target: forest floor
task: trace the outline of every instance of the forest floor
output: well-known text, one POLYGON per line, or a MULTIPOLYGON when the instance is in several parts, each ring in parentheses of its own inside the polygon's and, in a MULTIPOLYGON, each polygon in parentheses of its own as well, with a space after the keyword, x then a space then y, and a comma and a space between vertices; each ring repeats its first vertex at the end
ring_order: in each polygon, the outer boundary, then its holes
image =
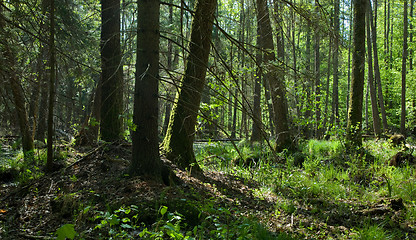
POLYGON ((167 186, 162 183, 140 177, 131 177, 126 174, 131 152, 129 143, 120 143, 85 149, 64 148, 59 150, 65 153, 61 160, 65 162, 65 167, 54 173, 41 176, 35 179, 27 179, 24 183, 0 182, 0 239, 56 239, 66 239, 126 239, 302 239, 365 239, 359 230, 368 224, 375 225, 374 231, 389 231, 391 239, 416 239, 414 221, 406 220, 406 205, 401 198, 382 197, 369 201, 357 198, 331 199, 314 195, 290 194, 290 188, 280 191, 265 191, 262 183, 252 178, 217 170, 205 169, 203 173, 195 174, 178 169, 166 160, 163 160, 175 173, 173 186, 167 186))

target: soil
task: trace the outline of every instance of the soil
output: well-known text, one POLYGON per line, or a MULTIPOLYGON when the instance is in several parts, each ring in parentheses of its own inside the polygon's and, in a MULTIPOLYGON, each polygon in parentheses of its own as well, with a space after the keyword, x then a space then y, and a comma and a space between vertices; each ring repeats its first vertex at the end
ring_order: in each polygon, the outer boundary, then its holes
POLYGON ((355 233, 350 229, 361 226, 366 218, 380 223, 389 219, 389 228, 408 233, 409 239, 416 239, 414 228, 403 223, 402 219, 406 213, 406 207, 400 199, 382 199, 375 205, 358 200, 332 201, 310 198, 292 199, 280 192, 258 195, 260 184, 252 180, 244 179, 217 171, 208 171, 198 174, 192 174, 177 168, 167 160, 163 159, 164 163, 173 170, 178 179, 172 187, 145 177, 131 177, 126 174, 131 152, 131 146, 125 142, 109 145, 101 145, 94 148, 84 148, 68 151, 66 166, 59 171, 46 175, 22 185, 2 182, 0 189, 0 239, 54 239, 54 234, 60 226, 70 223, 75 224, 75 230, 79 233, 83 233, 85 239, 98 239, 98 231, 92 231, 98 222, 91 219, 93 212, 112 210, 133 204, 141 209, 139 218, 145 224, 150 226, 158 220, 158 207, 164 205, 171 211, 176 211, 184 215, 189 224, 198 224, 201 217, 211 214, 206 212, 201 215, 200 211, 187 201, 204 203, 211 201, 219 208, 238 209, 239 217, 249 217, 258 219, 269 231, 277 234, 283 232, 287 233, 300 239, 307 238, 323 239, 344 237, 353 238, 355 233), (278 202, 289 201, 293 204, 295 210, 277 208, 278 202), (89 206, 93 211, 82 211, 89 206))

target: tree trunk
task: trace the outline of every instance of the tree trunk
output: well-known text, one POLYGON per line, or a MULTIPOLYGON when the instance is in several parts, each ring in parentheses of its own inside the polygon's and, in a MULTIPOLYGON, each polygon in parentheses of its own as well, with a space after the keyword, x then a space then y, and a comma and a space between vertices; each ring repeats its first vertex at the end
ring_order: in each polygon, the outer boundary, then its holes
MULTIPOLYGON (((169 118, 171 113, 172 105, 172 100, 171 102, 172 95, 171 88, 167 86, 167 98, 165 101, 165 111, 163 124, 162 131, 162 137, 166 134, 169 122, 169 118)), ((173 53, 174 55, 173 46, 173 41, 169 39, 168 38, 168 42, 167 63, 167 68, 170 72, 173 68, 173 63, 174 65, 173 58, 173 53)), ((173 21, 173 6, 171 5, 169 7, 169 17, 168 15, 169 24, 173 26, 174 22, 173 21)), ((171 4, 173 4, 173 0, 169 0, 170 5, 171 4)))
MULTIPOLYGON (((413 48, 411 47, 409 50, 409 70, 412 71, 413 69, 413 48)), ((411 45, 413 44, 413 26, 412 21, 409 21, 409 41, 411 45)), ((409 18, 412 19, 414 19, 413 18, 414 0, 410 0, 410 9, 409 18)))
MULTIPOLYGON (((277 142, 276 150, 281 151, 286 148, 292 147, 292 139, 289 131, 288 114, 285 85, 283 79, 284 77, 282 69, 274 69, 270 67, 270 64, 276 60, 274 52, 274 47, 272 33, 272 29, 270 21, 269 12, 266 0, 256 0, 257 8, 257 20, 260 27, 262 47, 263 52, 263 63, 270 68, 264 76, 270 85, 272 102, 276 126, 277 142)), ((278 27, 278 54, 281 60, 284 54, 283 44, 283 34, 279 25, 278 27)))
POLYGON ((199 169, 195 157, 193 150, 193 142, 195 134, 195 128, 199 106, 201 99, 201 94, 204 88, 212 34, 214 15, 217 3, 217 0, 197 0, 195 14, 192 22, 191 33, 191 37, 189 45, 189 54, 186 61, 185 73, 182 79, 171 114, 169 125, 163 144, 163 146, 166 157, 175 163, 180 167, 184 169, 189 168, 199 169))
POLYGON ((306 124, 304 127, 304 133, 307 139, 309 139, 312 135, 312 133, 311 128, 312 130, 311 122, 312 110, 311 112, 312 107, 311 98, 311 87, 312 89, 311 72, 312 68, 311 67, 311 60, 312 56, 311 51, 311 28, 309 22, 307 26, 306 41, 306 75, 305 73, 306 79, 303 85, 304 91, 306 91, 306 107, 305 114, 304 116, 306 120, 306 124))
POLYGON ((252 142, 256 142, 262 140, 262 132, 261 134, 262 129, 261 108, 260 104, 261 100, 261 85, 262 77, 263 73, 261 64, 263 59, 262 54, 262 44, 263 46, 260 28, 260 24, 258 22, 257 31, 257 45, 258 49, 256 58, 257 64, 257 70, 256 75, 254 80, 253 107, 253 121, 251 139, 252 142))
POLYGON ((123 122, 121 116, 123 112, 123 81, 121 59, 120 34, 120 0, 101 0, 102 10, 101 15, 102 24, 101 35, 101 64, 102 69, 101 86, 101 115, 100 130, 102 139, 109 142, 118 140, 122 138, 122 130, 123 122))
POLYGON ((373 47, 372 45, 374 56, 374 71, 375 81, 377 85, 378 99, 379 106, 381 111, 382 120, 383 128, 385 132, 388 130, 387 118, 386 117, 386 112, 384 104, 383 94, 382 89, 380 72, 379 63, 378 53, 377 42, 377 33, 375 25, 376 23, 373 19, 371 4, 368 1, 368 6, 370 14, 370 20, 371 32, 373 47))
POLYGON ((408 51, 408 44, 407 40, 408 36, 408 12, 407 14, 408 8, 408 4, 407 0, 404 0, 403 19, 404 23, 403 38, 403 44, 402 65, 402 74, 401 105, 401 114, 400 131, 402 135, 406 136, 406 125, 405 127, 406 121, 406 75, 407 73, 406 66, 408 51))
POLYGON ((53 147, 54 123, 53 118, 54 114, 53 114, 55 99, 55 81, 56 75, 55 68, 56 64, 55 45, 55 0, 50 0, 50 14, 49 12, 50 20, 50 25, 49 48, 49 52, 50 56, 49 61, 50 69, 49 90, 48 113, 48 123, 47 129, 48 127, 47 138, 47 154, 46 171, 53 171, 53 147))
POLYGON ((338 69, 339 61, 339 56, 340 22, 339 16, 340 12, 340 1, 338 0, 334 0, 334 30, 335 34, 334 38, 333 69, 333 73, 332 106, 332 117, 330 117, 334 120, 330 123, 333 124, 338 125, 339 121, 339 75, 338 69))
MULTIPOLYGON (((321 63, 320 58, 320 31, 319 26, 315 26, 314 45, 315 63, 314 67, 315 93, 315 115, 316 119, 315 137, 319 139, 322 137, 321 113, 321 96, 320 67, 321 63)), ((315 9, 316 14, 320 13, 319 12, 318 6, 316 6, 315 9)))
POLYGON ((349 104, 350 107, 348 112, 347 131, 346 140, 347 138, 347 148, 350 150, 355 150, 355 147, 362 147, 362 117, 363 97, 364 81, 365 59, 365 22, 366 4, 366 0, 357 0, 353 2, 354 13, 353 30, 353 57, 352 73, 351 88, 349 104))
POLYGON ((273 107, 271 102, 270 89, 269 90, 270 85, 269 82, 265 81, 267 80, 263 78, 263 84, 265 99, 266 100, 269 117, 269 126, 271 134, 273 137, 275 130, 275 119, 273 116, 273 107))
MULTIPOLYGON (((46 137, 47 125, 47 118, 48 112, 47 108, 48 104, 48 82, 47 78, 49 73, 50 73, 50 69, 49 69, 42 74, 41 85, 40 99, 39 114, 38 122, 35 135, 35 139, 41 141, 41 142, 45 142, 46 137)), ((48 64, 49 61, 48 61, 44 64, 48 64)))
POLYGON ((98 139, 99 128, 101 104, 101 80, 97 79, 96 82, 96 86, 91 95, 91 113, 88 114, 83 125, 75 137, 75 144, 78 146, 85 146, 95 144, 98 139))
POLYGON ((367 53, 368 59, 367 57, 368 69, 368 84, 370 91, 371 105, 373 121, 373 128, 374 132, 377 137, 380 137, 381 133, 381 129, 380 118, 378 109, 377 102, 376 90, 374 85, 373 68, 372 47, 371 32, 370 28, 371 20, 370 16, 371 12, 370 4, 369 3, 367 10, 367 20, 366 24, 367 32, 367 53))
POLYGON ((331 68, 332 52, 332 38, 330 38, 329 43, 328 55, 328 59, 327 66, 328 66, 327 71, 327 76, 325 88, 325 92, 326 92, 325 96, 324 113, 322 127, 321 134, 323 134, 323 131, 327 129, 327 123, 329 116, 330 118, 328 109, 329 107, 329 96, 331 93, 329 92, 330 88, 330 82, 331 68))
MULTIPOLYGON (((347 79, 347 95, 346 104, 347 114, 348 114, 350 106, 349 107, 350 97, 350 92, 351 86, 350 88, 351 82, 351 60, 352 36, 352 26, 353 26, 352 22, 353 20, 351 20, 350 26, 350 30, 351 34, 349 34, 348 47, 348 58, 347 63, 348 61, 347 79)), ((353 14, 351 13, 350 15, 351 19, 353 19, 353 14)))
POLYGON ((133 117, 136 128, 132 134, 133 145, 132 154, 132 161, 130 167, 130 173, 134 175, 150 175, 159 178, 161 173, 161 162, 159 154, 158 127, 158 93, 159 71, 159 22, 160 8, 158 0, 140 0, 138 3, 138 11, 137 48, 136 78, 135 85, 134 108, 134 113, 133 117))
POLYGON ((4 69, 6 73, 4 77, 7 77, 12 91, 13 99, 15 105, 15 109, 17 114, 17 121, 19 126, 22 139, 22 145, 24 156, 26 161, 33 159, 33 150, 34 148, 32 135, 30 131, 28 117, 25 105, 25 100, 22 87, 15 68, 17 63, 15 54, 11 48, 14 45, 10 41, 12 33, 6 30, 6 25, 3 19, 3 3, 4 2, 0 1, 0 37, 3 44, 1 51, 4 58, 4 69))

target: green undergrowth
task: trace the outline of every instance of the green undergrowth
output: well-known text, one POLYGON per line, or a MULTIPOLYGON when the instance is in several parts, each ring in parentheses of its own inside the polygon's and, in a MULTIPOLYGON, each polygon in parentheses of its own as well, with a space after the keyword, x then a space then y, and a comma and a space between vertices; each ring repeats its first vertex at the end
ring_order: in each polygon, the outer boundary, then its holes
MULTIPOLYGON (((405 239, 407 231, 402 231, 403 225, 414 229, 416 220, 416 203, 415 166, 409 165, 402 167, 388 166, 389 159, 403 149, 391 145, 387 140, 369 140, 364 142, 363 149, 357 154, 347 154, 343 142, 338 140, 311 140, 299 143, 299 152, 285 152, 274 155, 266 143, 251 145, 245 142, 237 144, 244 159, 257 159, 255 164, 250 165, 242 164, 237 160, 241 158, 231 143, 209 143, 198 151, 197 155, 199 162, 205 170, 225 172, 258 182, 260 187, 254 190, 255 194, 260 197, 270 194, 275 194, 279 200, 276 204, 276 211, 296 215, 300 218, 305 217, 304 208, 308 209, 308 215, 317 221, 330 222, 334 225, 344 225, 348 230, 335 238, 348 239, 405 239), (393 210, 381 216, 361 216, 362 209, 369 209, 384 203, 387 207, 390 199, 402 199, 405 208, 399 211, 393 210)), ((306 229, 306 238, 315 236, 317 230, 312 227, 306 229)))
MULTIPOLYGON (((298 151, 284 151, 278 154, 269 150, 273 143, 251 143, 245 140, 234 144, 227 142, 218 142, 200 143, 195 146, 198 163, 204 171, 221 173, 225 176, 231 176, 247 185, 246 192, 233 192, 233 189, 212 185, 221 196, 204 199, 192 190, 182 190, 179 185, 175 191, 183 191, 181 199, 166 199, 161 196, 159 200, 131 199, 128 204, 109 203, 106 210, 95 208, 96 202, 77 202, 79 198, 75 195, 68 194, 59 196, 52 201, 54 209, 68 219, 70 223, 61 226, 53 235, 59 239, 87 239, 92 236, 96 239, 413 239, 405 229, 414 229, 416 221, 416 202, 415 167, 411 165, 400 167, 394 167, 387 164, 392 156, 401 151, 401 147, 393 147, 387 140, 372 140, 364 142, 363 149, 357 154, 347 154, 343 142, 338 140, 311 140, 298 143, 298 151), (266 198, 272 201, 272 208, 250 209, 264 203, 266 198), (391 202, 399 199, 404 205, 394 209, 391 202), (87 224, 89 228, 80 228, 80 224, 87 224), (225 201, 233 198, 233 203, 225 201)), ((19 153, 5 161, 1 168, 19 168, 19 181, 24 182, 37 177, 42 172, 39 168, 46 162, 46 150, 38 150, 35 155, 34 164, 28 166, 19 153)), ((60 152, 59 158, 64 159, 70 154, 69 150, 60 152)))
MULTIPOLYGON (((25 184, 31 181, 39 178, 44 176, 44 166, 46 165, 47 155, 47 150, 44 148, 36 149, 31 153, 26 155, 32 156, 25 159, 25 155, 21 149, 12 147, 5 152, 0 150, 0 180, 4 182, 12 182, 20 184, 25 184)), ((71 152, 70 147, 64 150, 60 149, 55 151, 54 156, 54 161, 64 163, 68 159, 71 152)))
POLYGON ((186 206, 176 207, 169 203, 169 207, 165 205, 156 206, 152 203, 137 205, 122 206, 114 210, 100 211, 96 211, 89 207, 80 210, 78 216, 74 216, 75 221, 81 217, 89 216, 87 221, 93 223, 93 227, 85 231, 77 232, 76 227, 72 224, 65 224, 55 232, 57 239, 81 239, 93 235, 97 239, 174 239, 182 240, 201 239, 256 239, 260 240, 277 239, 285 240, 296 239, 285 233, 274 234, 269 231, 254 218, 240 216, 242 213, 236 208, 225 208, 215 206, 214 200, 205 201, 202 205, 199 201, 195 201, 182 199, 183 202, 187 202, 186 206), (143 216, 151 214, 155 217, 154 221, 148 222, 144 221, 143 216), (189 207, 197 209, 197 215, 186 213, 189 207), (147 205, 146 209, 143 205, 147 205))

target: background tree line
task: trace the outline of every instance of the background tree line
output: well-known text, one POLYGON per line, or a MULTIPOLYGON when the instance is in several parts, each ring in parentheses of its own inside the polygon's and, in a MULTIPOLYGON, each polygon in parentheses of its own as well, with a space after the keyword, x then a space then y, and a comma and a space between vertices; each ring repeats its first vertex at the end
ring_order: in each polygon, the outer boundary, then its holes
POLYGON ((133 140, 132 174, 161 173, 159 145, 162 141, 163 154, 183 168, 196 167, 192 144, 195 139, 249 138, 253 141, 276 139, 275 151, 293 147, 298 139, 348 135, 353 142, 361 142, 361 132, 378 135, 389 132, 400 132, 405 135, 414 134, 416 100, 413 65, 413 1, 388 0, 382 1, 277 1, 273 0, 207 1, 170 1, 82 0, 46 0, 12 1, 2 0, 1 5, 0 80, 4 87, 0 89, 1 134, 22 135, 24 152, 33 150, 33 139, 51 144, 53 137, 76 136, 77 145, 92 144, 99 139, 106 141, 133 140))

